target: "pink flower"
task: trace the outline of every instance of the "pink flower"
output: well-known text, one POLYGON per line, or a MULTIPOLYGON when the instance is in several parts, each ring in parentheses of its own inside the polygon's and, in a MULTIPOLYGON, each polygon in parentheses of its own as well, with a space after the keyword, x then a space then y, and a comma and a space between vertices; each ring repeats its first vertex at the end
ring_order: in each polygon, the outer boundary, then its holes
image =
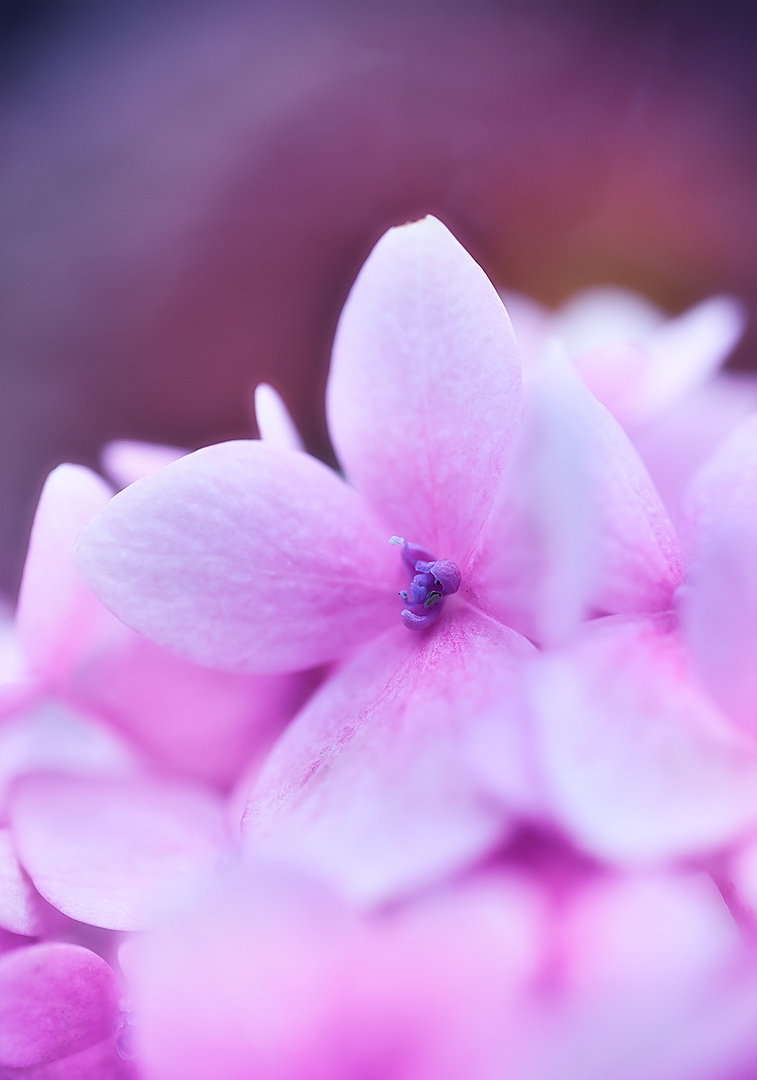
POLYGON ((576 384, 565 403, 561 378, 548 378, 543 404, 591 430, 585 453, 565 458, 554 439, 546 451, 562 470, 555 478, 530 451, 533 415, 521 431, 520 365, 507 315, 490 282, 439 222, 429 219, 389 232, 373 252, 352 290, 338 328, 327 400, 333 440, 351 485, 308 456, 255 441, 221 444, 190 455, 119 494, 85 530, 78 544, 77 565, 106 605, 137 630, 195 661, 232 670, 283 672, 334 661, 340 664, 271 755, 251 795, 243 826, 248 846, 292 858, 333 877, 352 894, 376 899, 441 876, 501 842, 511 827, 514 811, 539 812, 539 790, 533 776, 518 693, 519 672, 533 648, 509 627, 578 619, 593 610, 655 610, 668 608, 681 577, 675 539, 640 463, 616 423, 576 384), (611 502, 584 524, 598 551, 590 580, 580 573, 575 527, 567 537, 549 516, 563 480, 582 486, 601 457, 598 503, 611 502), (480 781, 480 747, 494 739, 505 767, 504 798, 493 800, 480 781), (543 548, 545 527, 569 593, 556 605, 550 591, 556 568, 543 548))
MULTIPOLYGON (((74 569, 71 550, 81 527, 108 502, 114 492, 102 479, 83 467, 63 464, 50 475, 43 490, 34 523, 16 615, 17 637, 26 666, 25 680, 16 679, 3 687, 9 718, 0 730, 0 746, 5 745, 6 781, 15 774, 41 767, 96 774, 133 771, 137 758, 160 771, 228 788, 256 754, 259 758, 300 702, 307 688, 302 679, 228 674, 190 664, 127 629, 102 606, 74 569), (45 716, 56 715, 55 733, 45 716)), ((135 469, 134 450, 120 447, 121 469, 135 469)), ((139 464, 144 467, 150 454, 160 460, 160 450, 142 450, 139 464)))

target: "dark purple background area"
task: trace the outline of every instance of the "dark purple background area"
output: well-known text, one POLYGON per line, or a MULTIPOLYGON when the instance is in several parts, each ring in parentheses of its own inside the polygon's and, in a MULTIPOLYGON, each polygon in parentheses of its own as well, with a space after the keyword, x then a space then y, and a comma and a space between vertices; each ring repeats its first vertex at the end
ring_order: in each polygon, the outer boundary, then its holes
MULTIPOLYGON (((282 391, 312 451, 329 456, 322 402, 331 338, 348 287, 373 243, 389 225, 433 211, 445 221, 497 282, 554 303, 586 283, 616 282, 640 289, 673 311, 721 290, 757 306, 757 237, 755 227, 755 4, 720 2, 391 3, 327 4, 81 0, 77 3, 5 3, 2 178, 4 299, 0 433, 0 586, 15 589, 36 498, 47 470, 64 459, 96 464, 98 447, 109 438, 134 437, 195 446, 249 432, 249 390, 264 379, 282 391)), ((753 367, 753 331, 733 363, 753 367)))

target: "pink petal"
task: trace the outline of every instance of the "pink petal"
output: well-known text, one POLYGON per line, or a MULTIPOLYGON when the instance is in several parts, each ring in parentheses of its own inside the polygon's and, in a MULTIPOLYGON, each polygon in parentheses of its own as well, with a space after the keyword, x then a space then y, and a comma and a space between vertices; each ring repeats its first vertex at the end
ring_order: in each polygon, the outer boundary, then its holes
POLYGON ((251 759, 261 757, 303 701, 313 679, 310 675, 260 676, 221 672, 191 663, 133 633, 121 647, 97 658, 73 679, 70 692, 137 745, 148 760, 162 770, 228 788, 251 759))
POLYGON ((642 427, 701 387, 713 376, 742 334, 745 322, 743 306, 730 297, 712 297, 675 318, 663 320, 656 324, 603 341, 600 337, 590 344, 591 339, 585 340, 582 348, 572 343, 575 366, 587 386, 628 430, 642 427))
POLYGON ((742 424, 694 478, 687 499, 695 562, 690 578, 690 586, 681 595, 682 628, 696 669, 712 696, 731 717, 753 732, 757 732, 757 413, 742 424))
POLYGON ((114 1038, 111 1036, 104 1040, 75 1054, 48 1063, 27 1068, 22 1071, 16 1070, 0 1072, 0 1080, 136 1080, 139 1075, 134 1068, 134 1062, 122 1059, 119 1055, 114 1038))
POLYGON ((757 824, 757 745, 732 727, 701 692, 687 668, 684 650, 677 635, 666 630, 665 621, 611 619, 590 625, 573 648, 560 655, 542 658, 534 665, 532 691, 542 766, 557 818, 587 851, 620 864, 642 865, 706 853, 731 842, 757 824))
POLYGON ((32 937, 40 934, 43 928, 40 899, 20 865, 14 851, 10 831, 3 827, 0 831, 0 927, 13 933, 32 937))
POLYGON ((523 782, 524 736, 514 694, 521 663, 531 650, 515 633, 449 603, 434 629, 418 638, 399 627, 366 647, 324 683, 273 749, 250 796, 242 828, 249 849, 288 859, 335 881, 341 889, 361 900, 383 899, 435 879, 471 863, 509 832, 512 812, 503 799, 492 799, 473 764, 465 762, 477 733, 502 728, 498 749, 510 754, 503 764, 505 794, 523 782))
POLYGON ((130 440, 115 440, 106 444, 101 453, 102 469, 120 489, 136 481, 155 472, 185 455, 189 451, 177 447, 130 440))
POLYGON ((469 586, 481 605, 502 621, 539 641, 552 642, 567 640, 582 617, 598 613, 658 611, 671 607, 673 592, 683 579, 679 545, 651 482, 630 441, 613 417, 593 398, 563 359, 556 355, 544 363, 540 377, 533 383, 516 449, 503 482, 501 495, 488 521, 469 586))
POLYGON ((139 1017, 139 1057, 148 1080, 203 1080, 214 1075, 227 1080, 368 1080, 446 1080, 501 1075, 493 1066, 512 1033, 513 996, 534 973, 542 920, 526 890, 503 880, 460 888, 363 920, 306 880, 275 873, 274 868, 256 867, 238 880, 227 881, 206 903, 135 943, 130 965, 139 1017))
POLYGON ((639 420, 645 421, 673 405, 687 394, 703 385, 714 375, 742 336, 746 323, 746 314, 742 304, 732 297, 716 296, 701 302, 675 318, 668 319, 648 334, 644 346, 649 355, 648 375, 644 388, 643 399, 638 402, 639 420))
POLYGON ((686 488, 697 470, 741 421, 757 408, 757 378, 744 372, 726 372, 719 375, 698 391, 692 393, 660 417, 634 433, 634 442, 675 525, 680 526, 684 516, 682 506, 686 488))
POLYGON ((76 776, 126 777, 137 773, 138 763, 132 749, 101 721, 52 699, 41 699, 0 725, 0 822, 7 819, 10 790, 14 781, 21 776, 42 771, 54 771, 76 776))
POLYGON ((141 781, 100 780, 42 775, 19 780, 11 808, 13 838, 20 860, 44 898, 71 918, 112 929, 139 929, 151 923, 171 899, 194 887, 195 882, 214 867, 225 848, 221 805, 201 789, 141 781))
POLYGON ((303 442, 282 398, 272 386, 262 382, 255 389, 254 398, 255 416, 261 439, 282 449, 304 450, 303 442))
POLYGON ((42 491, 32 530, 18 603, 17 624, 20 641, 34 669, 49 681, 60 681, 79 657, 99 636, 109 617, 81 579, 72 559, 73 546, 83 526, 109 502, 112 492, 105 482, 89 469, 74 465, 61 465, 50 474, 42 491))
POLYGON ((354 284, 338 326, 327 393, 327 408, 335 449, 348 475, 375 506, 389 530, 427 548, 436 557, 464 561, 488 513, 499 482, 504 457, 520 416, 520 367, 511 326, 503 305, 485 274, 439 221, 429 216, 421 221, 390 230, 377 244, 354 284))
POLYGON ((572 359, 607 346, 616 346, 625 343, 638 343, 664 323, 666 319, 665 312, 646 297, 631 290, 615 286, 593 286, 572 295, 554 312, 551 331, 563 341, 572 359))
POLYGON ((578 894, 564 912, 559 936, 560 952, 553 960, 561 991, 548 999, 548 1027, 531 1043, 527 1075, 532 1080, 688 1080, 754 1075, 731 1070, 755 1058, 754 1030, 757 1019, 757 981, 752 961, 733 919, 712 881, 704 874, 668 875, 599 879, 578 894))
POLYGON ((16 950, 0 958, 0 1064, 16 1068, 41 1064, 77 1053, 111 1036, 118 1011, 119 988, 113 971, 98 955, 77 945, 55 943, 34 945, 16 950))
POLYGON ((121 492, 85 531, 77 547, 77 565, 105 604, 131 627, 190 660, 226 670, 272 673, 311 667, 330 660, 377 633, 398 617, 395 587, 400 565, 386 534, 367 509, 360 496, 329 469, 307 455, 280 450, 258 440, 207 446, 121 492))

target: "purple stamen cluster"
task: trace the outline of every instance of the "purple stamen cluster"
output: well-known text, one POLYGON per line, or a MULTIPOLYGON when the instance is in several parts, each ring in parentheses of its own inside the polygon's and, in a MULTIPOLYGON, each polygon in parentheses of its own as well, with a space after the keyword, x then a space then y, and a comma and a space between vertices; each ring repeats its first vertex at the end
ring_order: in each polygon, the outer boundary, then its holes
POLYGON ((423 548, 400 537, 391 537, 390 543, 400 546, 402 559, 412 578, 409 590, 402 590, 399 594, 408 606, 400 612, 403 623, 408 629, 421 630, 430 626, 437 618, 441 609, 443 597, 457 592, 461 583, 461 573, 458 565, 453 560, 436 560, 423 548))

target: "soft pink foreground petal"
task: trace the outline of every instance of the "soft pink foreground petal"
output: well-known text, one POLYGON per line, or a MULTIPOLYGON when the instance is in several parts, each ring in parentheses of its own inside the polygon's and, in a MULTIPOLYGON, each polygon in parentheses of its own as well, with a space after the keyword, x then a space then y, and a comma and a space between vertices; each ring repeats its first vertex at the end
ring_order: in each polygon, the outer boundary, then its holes
POLYGON ((34 670, 47 681, 60 681, 74 663, 98 637, 110 618, 82 580, 73 562, 72 549, 83 526, 107 504, 113 492, 104 481, 89 469, 75 465, 61 465, 50 474, 42 491, 32 530, 18 603, 17 624, 20 641, 34 670))
POLYGON ((427 548, 434 557, 463 561, 483 525, 495 494, 508 446, 520 417, 520 366, 512 329, 502 302, 481 269, 440 222, 431 217, 389 231, 377 244, 354 284, 339 322, 327 392, 327 411, 335 448, 345 471, 378 510, 389 530, 427 548))
POLYGON ((533 975, 541 941, 542 920, 527 889, 505 879, 460 886, 364 920, 307 881, 259 865, 168 925, 136 942, 128 965, 140 1021, 137 1029, 139 1056, 146 1080, 251 1080, 451 1080, 506 1075, 496 1070, 498 1051, 511 1040, 517 1012, 512 1000, 533 975))
POLYGON ((112 1033, 118 1010, 119 988, 113 971, 98 955, 77 945, 56 943, 34 945, 16 950, 0 958, 0 1064, 10 1067, 34 1066, 72 1055, 102 1041, 112 1033))
POLYGON ((238 441, 211 446, 195 452, 121 492, 84 532, 76 549, 77 566, 105 604, 131 627, 188 659, 224 670, 273 673, 312 667, 345 653, 398 618, 395 588, 400 566, 396 553, 359 494, 345 484, 333 471, 307 455, 281 450, 259 441, 238 441))
POLYGON ((13 933, 34 937, 43 931, 43 923, 40 899, 20 865, 14 851, 10 831, 6 828, 0 828, 0 927, 13 933))
POLYGON ((112 929, 133 930, 149 925, 172 900, 191 890, 202 876, 211 872, 226 849, 221 804, 202 789, 143 781, 100 780, 41 775, 19 781, 13 798, 11 816, 14 843, 21 862, 42 896, 66 915, 83 922, 112 929))
POLYGON ((118 650, 110 650, 76 673, 70 692, 81 702, 136 744, 149 762, 163 772, 210 783, 227 790, 250 761, 263 755, 305 698, 313 680, 312 674, 272 675, 246 675, 215 670, 192 663, 133 633, 118 650))
POLYGON ((562 976, 561 994, 549 1001, 549 1026, 532 1044, 527 1080, 633 1080, 710 1080, 714 1077, 748 1077, 754 1072, 731 1071, 755 1061, 755 1024, 757 1020, 757 973, 740 932, 712 881, 704 874, 670 874, 597 879, 573 898, 563 914, 559 953, 552 961, 562 976))
POLYGON ((525 737, 517 692, 520 667, 532 650, 520 636, 462 608, 455 611, 449 606, 431 632, 419 637, 401 627, 369 645, 326 681, 285 733, 268 758, 250 796, 242 828, 249 849, 294 862, 335 882, 342 890, 361 901, 382 900, 427 883, 474 861, 510 831, 512 814, 505 795, 524 786, 525 737), (480 734, 488 734, 504 758, 499 796, 491 799, 472 759, 471 745, 480 734), (492 737, 492 729, 501 729, 500 741, 492 737))
POLYGON ((709 692, 731 717, 753 732, 757 732, 757 413, 741 425, 694 478, 687 498, 695 561, 688 586, 681 596, 682 627, 694 664, 709 692))
POLYGON ((589 393, 563 358, 556 354, 545 362, 530 391, 524 422, 497 501, 488 521, 469 584, 480 604, 508 624, 538 641, 553 643, 568 639, 580 620, 590 614, 655 611, 671 608, 673 592, 682 581, 682 565, 677 540, 642 462, 618 422, 589 393))
POLYGON ((736 730, 703 694, 687 668, 683 647, 676 633, 668 631, 663 620, 608 620, 590 625, 573 648, 560 655, 540 658, 533 667, 532 698, 542 766, 557 818, 585 850, 619 864, 642 865, 706 853, 730 843, 757 825, 757 744, 736 730))
POLYGON ((101 453, 102 469, 120 489, 136 481, 157 471, 188 453, 186 449, 166 445, 130 440, 117 440, 107 443, 101 453))
POLYGON ((264 382, 255 388, 254 399, 255 417, 261 439, 279 448, 299 451, 304 450, 304 444, 283 400, 274 388, 264 382))

